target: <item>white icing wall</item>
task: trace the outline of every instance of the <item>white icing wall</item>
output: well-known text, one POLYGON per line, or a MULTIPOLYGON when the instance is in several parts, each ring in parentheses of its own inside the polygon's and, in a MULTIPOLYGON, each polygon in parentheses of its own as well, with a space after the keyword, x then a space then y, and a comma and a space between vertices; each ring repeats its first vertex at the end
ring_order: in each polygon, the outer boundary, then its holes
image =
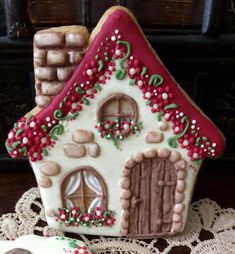
MULTIPOLYGON (((112 235, 119 235, 121 218, 121 202, 120 204, 121 189, 119 185, 119 181, 121 177, 121 169, 127 158, 137 152, 141 152, 147 148, 166 148, 173 150, 166 142, 167 138, 174 135, 171 128, 164 132, 164 141, 159 144, 147 144, 145 141, 145 135, 150 131, 159 131, 158 125, 158 121, 155 114, 151 113, 150 107, 145 105, 145 101, 142 96, 142 93, 138 87, 129 85, 129 77, 119 81, 115 79, 115 74, 113 74, 110 81, 102 87, 102 91, 97 93, 94 99, 90 99, 91 105, 84 105, 84 108, 75 121, 66 122, 66 130, 58 139, 53 149, 49 151, 49 156, 44 157, 44 160, 51 161, 56 161, 61 167, 61 172, 59 175, 52 177, 53 186, 49 188, 40 188, 43 201, 46 210, 51 209, 59 209, 62 205, 60 194, 60 184, 65 174, 76 167, 85 166, 91 166, 101 174, 107 186, 108 192, 108 208, 116 212, 116 222, 114 226, 110 228, 100 227, 102 228, 87 228, 80 226, 79 228, 71 227, 68 231, 89 234, 112 235), (97 106, 109 95, 117 92, 127 94, 133 98, 138 103, 138 121, 143 121, 143 128, 137 136, 131 135, 125 140, 120 142, 121 151, 116 148, 111 141, 99 137, 98 133, 94 126, 97 124, 96 116, 97 106), (82 158, 69 158, 64 155, 63 146, 67 143, 73 143, 72 138, 72 132, 78 129, 85 129, 94 133, 95 141, 101 146, 101 152, 99 157, 93 158, 88 155, 82 158)), ((185 193, 185 205, 187 210, 196 174, 193 170, 188 168, 187 170, 188 174, 186 181, 187 185, 185 193)), ((191 162, 187 154, 187 150, 179 148, 176 150, 181 153, 183 158, 188 162, 187 168, 191 162)), ((32 162, 33 169, 36 177, 40 175, 39 166, 41 162, 32 162)), ((47 217, 49 224, 58 228, 59 224, 55 222, 55 219, 47 217)), ((184 215, 184 223, 186 217, 184 215)), ((196 167, 194 163, 194 168, 196 167)))

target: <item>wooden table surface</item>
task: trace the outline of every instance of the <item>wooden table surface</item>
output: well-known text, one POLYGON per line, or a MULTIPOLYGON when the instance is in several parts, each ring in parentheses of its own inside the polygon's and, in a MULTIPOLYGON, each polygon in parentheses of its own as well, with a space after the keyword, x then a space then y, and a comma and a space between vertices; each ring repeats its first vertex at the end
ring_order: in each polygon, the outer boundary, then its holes
MULTIPOLYGON (((193 196, 192 201, 195 201, 204 198, 209 198, 217 202, 221 206, 225 208, 235 208, 235 171, 232 165, 224 167, 216 162, 210 163, 206 162, 203 167, 200 173, 196 184, 195 189, 193 196)), ((5 213, 14 212, 14 208, 17 201, 22 195, 26 191, 30 188, 37 186, 35 180, 34 175, 29 165, 25 163, 19 163, 18 166, 16 162, 15 166, 8 169, 1 169, 0 165, 0 216, 5 213)), ((189 250, 184 250, 184 252, 179 248, 175 248, 171 254, 185 253, 184 254, 190 253, 189 250)), ((164 248, 164 240, 159 242, 160 248, 164 248)), ((201 238, 207 237, 207 233, 201 238)))

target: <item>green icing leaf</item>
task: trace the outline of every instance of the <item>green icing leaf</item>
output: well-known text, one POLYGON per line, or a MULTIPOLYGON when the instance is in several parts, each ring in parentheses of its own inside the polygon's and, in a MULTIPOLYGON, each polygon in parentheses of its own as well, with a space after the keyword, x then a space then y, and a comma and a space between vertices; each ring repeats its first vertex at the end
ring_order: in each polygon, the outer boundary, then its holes
POLYGON ((43 147, 42 152, 44 156, 48 156, 48 151, 45 147, 44 149, 43 147))
POLYGON ((85 92, 82 88, 78 87, 77 88, 76 86, 75 91, 80 94, 84 94, 85 92))
POLYGON ((82 99, 85 105, 90 105, 90 103, 88 99, 84 97, 83 99, 82 99))
POLYGON ((130 86, 134 86, 135 84, 135 78, 134 80, 130 80, 129 83, 130 86))
POLYGON ((204 136, 202 137, 203 141, 207 141, 208 140, 207 137, 204 136))
POLYGON ((41 127, 45 133, 47 130, 47 126, 45 125, 41 125, 41 127))
POLYGON ((163 114, 163 112, 158 112, 157 115, 157 120, 160 121, 161 121, 163 114))
POLYGON ((23 129, 18 129, 16 133, 17 138, 20 134, 24 133, 23 132, 23 129))
POLYGON ((98 72, 99 72, 103 69, 104 65, 103 61, 101 60, 99 60, 98 65, 98 72))
POLYGON ((20 148, 19 151, 21 153, 25 156, 27 155, 27 151, 26 147, 22 147, 24 148, 20 148))
POLYGON ((173 104, 166 105, 164 108, 164 110, 176 108, 179 106, 177 104, 171 103, 173 104))
POLYGON ((62 108, 64 104, 64 102, 62 100, 59 104, 59 108, 62 108))
POLYGON ((12 146, 14 149, 20 145, 22 143, 19 141, 17 141, 13 143, 12 146))
POLYGON ((195 163, 197 166, 201 166, 201 165, 203 161, 204 160, 196 160, 195 163))
POLYGON ((155 74, 151 76, 149 81, 149 85, 159 86, 163 83, 163 79, 161 75, 155 74))
POLYGON ((6 149, 10 152, 11 151, 13 151, 12 146, 11 148, 6 140, 5 145, 6 149))
POLYGON ((151 103, 151 101, 149 100, 148 101, 147 99, 146 104, 148 107, 151 103))
POLYGON ((32 114, 29 114, 26 119, 26 124, 27 126, 29 122, 33 116, 32 114))
POLYGON ((201 138, 199 136, 196 140, 196 141, 195 145, 198 146, 199 146, 201 142, 201 138))
POLYGON ((76 242, 72 241, 70 241, 69 244, 70 247, 73 248, 77 248, 78 246, 78 244, 76 242))
POLYGON ((123 80, 124 79, 126 75, 126 71, 125 68, 124 63, 128 58, 130 56, 131 50, 131 46, 129 42, 127 41, 123 41, 119 40, 118 42, 117 40, 117 44, 123 44, 127 46, 127 52, 125 56, 122 56, 124 57, 120 59, 120 63, 119 64, 120 68, 116 70, 115 75, 116 75, 116 79, 121 80, 123 80))
POLYGON ((147 71, 147 67, 143 67, 141 72, 141 76, 145 75, 145 74, 147 71))
POLYGON ((94 85, 95 89, 96 89, 100 91, 102 90, 101 85, 100 87, 99 83, 97 83, 94 85))

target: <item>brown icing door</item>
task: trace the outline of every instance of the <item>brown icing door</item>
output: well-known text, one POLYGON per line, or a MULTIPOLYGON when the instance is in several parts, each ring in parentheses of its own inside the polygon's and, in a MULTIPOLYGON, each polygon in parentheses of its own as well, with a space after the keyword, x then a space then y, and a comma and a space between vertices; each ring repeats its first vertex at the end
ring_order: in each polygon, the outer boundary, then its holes
POLYGON ((155 236, 168 235, 171 230, 173 212, 176 181, 176 170, 173 163, 164 159, 155 158, 153 159, 146 159, 141 163, 137 164, 132 170, 131 179, 131 189, 132 195, 130 207, 130 214, 128 236, 135 236, 141 238, 155 236))

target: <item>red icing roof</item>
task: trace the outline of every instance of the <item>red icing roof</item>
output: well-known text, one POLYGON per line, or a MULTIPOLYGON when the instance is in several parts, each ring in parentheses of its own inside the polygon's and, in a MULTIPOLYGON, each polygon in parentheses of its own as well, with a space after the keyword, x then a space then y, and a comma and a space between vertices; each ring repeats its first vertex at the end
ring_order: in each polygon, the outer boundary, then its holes
POLYGON ((218 157, 224 152, 224 137, 212 122, 196 107, 171 76, 149 45, 136 23, 124 9, 114 11, 105 21, 100 31, 96 36, 89 47, 85 56, 74 72, 72 76, 67 82, 65 87, 61 93, 57 95, 50 105, 31 118, 24 117, 17 122, 14 128, 9 134, 6 143, 9 152, 12 157, 20 157, 27 154, 30 158, 33 161, 42 159, 43 154, 46 156, 50 147, 56 142, 57 136, 63 133, 63 125, 59 121, 63 119, 71 120, 75 118, 79 111, 82 110, 83 104, 89 104, 90 100, 94 98, 96 93, 100 91, 114 71, 117 79, 121 79, 127 74, 132 80, 131 85, 139 86, 147 103, 154 114, 158 114, 159 118, 163 117, 168 121, 172 121, 175 135, 168 141, 169 145, 175 147, 180 146, 188 150, 188 154, 192 160, 200 161, 206 157, 218 157), (121 64, 116 66, 114 59, 120 59, 121 64))

